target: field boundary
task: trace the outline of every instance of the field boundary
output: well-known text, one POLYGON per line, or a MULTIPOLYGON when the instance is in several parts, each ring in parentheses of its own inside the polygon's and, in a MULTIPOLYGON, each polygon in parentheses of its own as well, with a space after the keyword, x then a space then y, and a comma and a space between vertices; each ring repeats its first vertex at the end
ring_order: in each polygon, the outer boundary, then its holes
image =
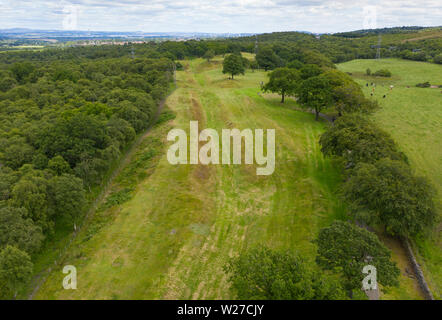
POLYGON ((434 300, 434 298, 430 289, 426 281, 422 270, 414 255, 413 250, 408 239, 404 238, 403 238, 401 242, 406 252, 410 262, 412 266, 418 282, 422 292, 427 300, 434 300))
MULTIPOLYGON (((409 261, 413 269, 415 276, 416 280, 423 295, 427 300, 435 300, 428 285, 426 281, 422 270, 413 252, 413 250, 408 239, 403 238, 399 239, 405 251, 409 261)), ((318 115, 333 125, 334 121, 336 120, 334 117, 321 113, 318 115)), ((379 294, 371 293, 366 293, 370 300, 379 300, 379 294)), ((371 232, 374 232, 374 230, 363 223, 359 223, 356 224, 371 232)), ((313 109, 304 110, 298 107, 297 110, 315 114, 313 109)))

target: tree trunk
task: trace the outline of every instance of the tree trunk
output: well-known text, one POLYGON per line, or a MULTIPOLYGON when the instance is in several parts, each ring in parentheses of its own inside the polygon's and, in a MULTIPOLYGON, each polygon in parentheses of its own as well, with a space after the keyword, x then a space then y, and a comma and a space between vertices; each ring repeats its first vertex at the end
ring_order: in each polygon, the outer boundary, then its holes
POLYGON ((284 91, 283 93, 282 91, 282 96, 281 103, 284 103, 285 95, 284 91))
POLYGON ((319 112, 316 108, 315 110, 316 116, 315 115, 315 120, 318 121, 319 119, 319 112))
POLYGON ((234 79, 234 75, 232 73, 231 77, 232 81, 234 79))

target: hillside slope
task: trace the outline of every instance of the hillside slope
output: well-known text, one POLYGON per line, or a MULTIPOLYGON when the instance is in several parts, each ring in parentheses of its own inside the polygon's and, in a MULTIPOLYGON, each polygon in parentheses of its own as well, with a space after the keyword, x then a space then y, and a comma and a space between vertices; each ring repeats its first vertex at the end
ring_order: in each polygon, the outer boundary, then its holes
MULTIPOLYGON (((151 139, 157 141, 158 154, 140 165, 143 175, 131 200, 106 203, 74 243, 70 252, 57 266, 36 295, 37 299, 224 299, 232 298, 223 268, 229 258, 249 247, 262 244, 277 248, 289 248, 302 254, 312 262, 316 252, 313 242, 319 229, 337 218, 343 217, 343 207, 334 194, 340 179, 340 173, 329 160, 322 157, 317 141, 324 127, 323 123, 314 121, 314 115, 294 110, 295 102, 290 99, 286 105, 280 105, 278 97, 258 95, 260 82, 265 80, 265 72, 249 72, 233 81, 221 73, 219 58, 210 63, 199 59, 183 62, 185 70, 177 73, 177 90, 167 99, 167 106, 176 113, 176 119, 158 126, 151 132, 151 139), (199 128, 213 128, 219 131, 224 128, 276 128, 276 169, 272 176, 256 176, 254 165, 226 166, 181 165, 173 166, 166 159, 166 137, 168 130, 174 127, 188 131, 190 120, 199 120, 199 128), (69 264, 76 266, 78 271, 78 290, 62 289, 62 266, 69 264)), ((407 278, 401 277, 402 298, 420 298, 419 294, 407 278)), ((120 183, 134 172, 125 170, 120 183)), ((145 151, 139 150, 139 159, 143 158, 145 151)), ((125 190, 116 184, 115 190, 125 190)))

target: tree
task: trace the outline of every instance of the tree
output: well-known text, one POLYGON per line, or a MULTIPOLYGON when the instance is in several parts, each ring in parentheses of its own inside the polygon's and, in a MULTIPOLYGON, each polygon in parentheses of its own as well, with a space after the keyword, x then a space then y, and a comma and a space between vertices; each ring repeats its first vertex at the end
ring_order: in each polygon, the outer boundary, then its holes
POLYGON ((0 209, 0 249, 8 245, 14 246, 23 251, 29 253, 33 253, 39 249, 44 238, 40 227, 36 226, 30 218, 26 219, 26 210, 23 208, 5 207, 0 209))
POLYGON ((16 142, 9 146, 2 152, 0 152, 0 159, 3 160, 4 164, 14 169, 20 168, 23 164, 32 162, 33 152, 34 154, 34 149, 22 139, 11 139, 11 142, 16 142))
POLYGON ((391 253, 379 239, 375 234, 348 222, 339 221, 335 221, 331 226, 321 229, 316 242, 318 246, 318 254, 316 260, 319 266, 327 270, 332 270, 341 273, 345 279, 344 284, 345 288, 349 291, 351 296, 353 290, 361 289, 362 285, 362 281, 365 276, 362 272, 364 266, 369 264, 375 266, 377 271, 377 282, 385 286, 397 286, 400 272, 395 263, 391 261, 391 253))
POLYGON ((0 167, 0 205, 2 200, 8 200, 11 196, 12 189, 14 185, 19 179, 20 178, 18 172, 15 171, 10 168, 6 167, 0 167))
POLYGON ((16 80, 8 76, 4 77, 0 77, 0 91, 6 92, 7 91, 11 89, 17 84, 16 80))
POLYGON ((322 134, 319 142, 321 146, 321 150, 325 155, 342 157, 345 160, 347 167, 354 167, 357 163, 362 162, 372 163, 382 158, 388 157, 396 160, 407 161, 406 155, 399 151, 395 143, 389 135, 384 131, 378 128, 374 123, 359 115, 345 115, 335 120, 333 126, 329 127, 327 131, 322 134))
POLYGON ((319 75, 324 78, 330 83, 335 107, 340 117, 343 113, 362 112, 367 112, 372 111, 376 108, 376 103, 366 99, 359 85, 347 74, 338 70, 330 69, 319 75))
POLYGON ((49 182, 49 186, 50 200, 54 211, 57 216, 68 216, 73 220, 81 214, 86 202, 84 189, 82 180, 72 175, 66 174, 61 174, 63 175, 52 178, 49 182))
POLYGON ((302 62, 306 64, 310 64, 317 65, 321 67, 336 68, 332 61, 324 55, 317 51, 313 50, 301 49, 302 62))
POLYGON ((291 61, 286 65, 288 68, 297 69, 299 70, 300 69, 303 67, 303 63, 298 60, 293 60, 291 61))
POLYGON ((280 58, 276 55, 272 49, 268 48, 264 48, 259 50, 256 56, 256 59, 260 67, 265 69, 265 71, 268 71, 269 69, 273 69, 281 65, 281 63, 280 58))
POLYGON ((264 92, 270 91, 271 92, 277 93, 281 95, 281 103, 284 103, 285 95, 293 95, 298 87, 300 79, 299 73, 297 70, 286 68, 278 68, 268 74, 269 80, 263 87, 264 92))
POLYGON ((62 156, 55 156, 55 157, 48 161, 48 168, 53 171, 56 175, 60 175, 64 173, 69 173, 72 171, 70 167, 68 162, 64 160, 62 156))
POLYGON ((11 67, 11 71, 19 83, 23 83, 25 82, 25 78, 31 74, 35 69, 35 68, 31 63, 27 62, 22 62, 24 63, 16 63, 11 67))
POLYGON ((207 60, 207 62, 211 62, 209 61, 215 57, 215 52, 212 50, 210 49, 206 51, 203 57, 203 58, 207 60))
POLYGON ((319 76, 323 71, 318 65, 312 64, 307 64, 305 65, 304 65, 300 68, 301 76, 302 79, 305 80, 312 77, 319 76))
POLYGON ((387 232, 392 235, 408 237, 416 235, 434 226, 436 219, 436 212, 433 198, 435 191, 425 178, 413 176, 410 168, 404 162, 384 158, 372 164, 362 163, 358 164, 344 185, 343 190, 345 198, 352 203, 356 213, 365 221, 369 223, 380 223, 384 225, 387 232))
POLYGON ((231 54, 227 56, 226 57, 223 62, 223 73, 226 74, 226 73, 231 75, 231 79, 233 80, 234 79, 234 75, 244 74, 245 70, 241 56, 236 54, 231 54))
POLYGON ((0 297, 5 298, 12 295, 16 295, 20 287, 30 281, 33 269, 33 265, 28 254, 12 246, 7 245, 4 249, 0 251, 0 297))
POLYGON ((433 59, 434 63, 441 64, 442 64, 442 54, 439 54, 435 56, 434 57, 433 59))
POLYGON ((330 84, 327 80, 318 76, 314 76, 302 82, 299 91, 299 100, 304 106, 312 108, 315 110, 316 118, 315 116, 316 121, 319 120, 319 114, 321 110, 331 105, 332 101, 332 93, 330 84))
POLYGON ((343 299, 345 295, 339 283, 335 278, 321 273, 313 266, 299 256, 286 251, 276 251, 263 247, 252 249, 229 262, 225 269, 229 276, 229 280, 231 284, 231 288, 236 295, 238 299, 250 300, 259 299, 279 300, 296 299, 302 300, 315 299, 343 299))
POLYGON ((378 70, 373 74, 374 76, 387 77, 391 77, 391 75, 392 75, 390 71, 386 69, 382 69, 378 70))
POLYGON ((47 180, 44 178, 37 175, 33 172, 30 172, 16 183, 12 189, 11 196, 11 202, 12 206, 25 208, 27 213, 26 218, 31 218, 36 224, 44 229, 48 228, 47 196, 47 180))

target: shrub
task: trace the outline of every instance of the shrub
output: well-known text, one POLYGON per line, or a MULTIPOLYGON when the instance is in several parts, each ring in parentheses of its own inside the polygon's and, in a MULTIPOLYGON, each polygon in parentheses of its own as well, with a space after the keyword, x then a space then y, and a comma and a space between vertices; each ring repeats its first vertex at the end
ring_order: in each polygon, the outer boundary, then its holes
POLYGON ((428 82, 420 83, 416 84, 416 87, 425 88, 427 88, 431 86, 431 84, 427 81, 428 82))
POLYGON ((391 77, 391 75, 392 75, 390 71, 386 69, 381 69, 377 71, 374 74, 374 76, 385 77, 391 77))

